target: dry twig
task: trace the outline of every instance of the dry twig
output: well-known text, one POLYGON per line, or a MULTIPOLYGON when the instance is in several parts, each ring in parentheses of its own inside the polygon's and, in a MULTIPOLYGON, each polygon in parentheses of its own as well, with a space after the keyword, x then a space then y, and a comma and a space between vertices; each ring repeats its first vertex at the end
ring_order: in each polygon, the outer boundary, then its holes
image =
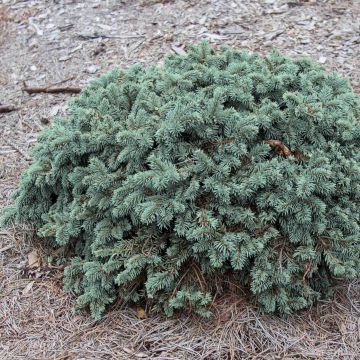
POLYGON ((24 84, 24 87, 21 89, 29 94, 44 93, 69 93, 76 94, 80 93, 82 89, 79 87, 73 87, 69 86, 63 87, 54 87, 50 86, 44 87, 29 87, 24 84))

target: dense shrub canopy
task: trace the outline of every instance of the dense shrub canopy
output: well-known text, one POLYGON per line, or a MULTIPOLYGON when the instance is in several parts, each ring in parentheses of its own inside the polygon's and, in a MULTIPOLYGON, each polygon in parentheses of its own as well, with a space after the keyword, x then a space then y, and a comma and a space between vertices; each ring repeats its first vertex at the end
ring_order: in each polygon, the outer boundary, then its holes
POLYGON ((209 314, 214 296, 229 289, 246 289, 266 312, 288 313, 308 306, 328 291, 336 279, 352 279, 360 273, 359 201, 360 197, 360 101, 347 80, 306 59, 293 60, 276 53, 263 57, 250 52, 224 49, 217 52, 206 44, 190 47, 186 56, 172 55, 167 57, 162 67, 136 65, 127 70, 114 70, 91 83, 79 96, 71 101, 69 117, 56 120, 41 133, 33 153, 35 161, 24 174, 14 196, 15 205, 7 211, 6 218, 15 222, 35 224, 40 236, 52 240, 70 259, 65 271, 65 287, 77 293, 79 307, 89 306, 94 317, 99 317, 107 305, 117 298, 136 302, 147 301, 153 309, 171 315, 175 309, 190 309, 204 316, 209 314))

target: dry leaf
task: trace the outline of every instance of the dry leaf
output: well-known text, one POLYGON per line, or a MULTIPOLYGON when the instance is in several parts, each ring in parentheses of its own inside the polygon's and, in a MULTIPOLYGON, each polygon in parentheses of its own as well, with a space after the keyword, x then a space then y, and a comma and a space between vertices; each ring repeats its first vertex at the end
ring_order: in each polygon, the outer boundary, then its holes
POLYGON ((31 268, 36 268, 40 267, 40 260, 38 254, 36 250, 34 250, 28 254, 28 267, 31 268))
POLYGON ((22 295, 25 295, 29 293, 32 288, 34 284, 34 281, 32 281, 28 283, 25 287, 22 292, 22 295))
POLYGON ((147 317, 146 311, 142 308, 143 307, 138 306, 136 308, 136 313, 138 318, 141 319, 146 319, 147 317))
POLYGON ((133 354, 133 351, 130 349, 126 347, 123 347, 122 350, 128 354, 133 354))
POLYGON ((147 358, 150 356, 148 355, 147 354, 143 352, 140 352, 133 355, 138 358, 147 358))
POLYGON ((280 155, 286 157, 287 157, 293 154, 292 153, 290 149, 286 146, 279 140, 278 140, 271 139, 264 142, 275 148, 276 152, 280 155))

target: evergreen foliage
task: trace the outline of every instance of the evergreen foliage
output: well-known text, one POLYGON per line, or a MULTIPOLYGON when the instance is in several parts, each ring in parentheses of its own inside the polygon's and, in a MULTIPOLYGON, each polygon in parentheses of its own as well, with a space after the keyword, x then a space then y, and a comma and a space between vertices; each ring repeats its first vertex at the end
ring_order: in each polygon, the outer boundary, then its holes
POLYGON ((360 101, 347 80, 306 59, 293 60, 274 52, 264 57, 248 52, 223 48, 217 52, 205 43, 189 48, 186 56, 169 55, 162 67, 137 65, 125 70, 114 70, 94 81, 70 102, 70 116, 56 120, 40 134, 33 152, 34 162, 22 176, 19 188, 14 194, 15 204, 6 210, 4 223, 34 223, 39 236, 66 250, 71 258, 65 270, 65 287, 76 293, 79 307, 89 307, 93 316, 98 319, 106 307, 118 297, 131 302, 148 302, 153 310, 171 315, 177 309, 189 309, 203 316, 210 315, 212 299, 231 285, 248 290, 265 312, 287 313, 307 307, 329 291, 336 280, 356 278, 360 272, 360 165, 360 101))

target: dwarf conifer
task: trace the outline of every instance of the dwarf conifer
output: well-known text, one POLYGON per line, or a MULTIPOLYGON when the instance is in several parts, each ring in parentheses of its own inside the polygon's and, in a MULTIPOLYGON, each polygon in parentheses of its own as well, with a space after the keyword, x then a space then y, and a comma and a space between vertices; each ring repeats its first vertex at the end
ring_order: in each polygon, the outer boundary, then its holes
POLYGON ((360 272, 360 146, 360 101, 347 80, 336 73, 328 73, 319 65, 307 59, 291 59, 275 52, 264 57, 250 52, 223 48, 217 51, 204 43, 189 47, 186 55, 169 55, 162 66, 133 66, 126 70, 114 70, 94 81, 69 103, 70 116, 58 118, 40 134, 33 152, 34 163, 24 172, 14 198, 14 206, 5 210, 5 222, 30 223, 36 227, 39 236, 51 241, 53 246, 66 248, 69 258, 65 273, 65 287, 77 294, 78 307, 89 307, 94 317, 99 318, 106 307, 117 298, 135 303, 146 301, 153 309, 170 315, 177 309, 190 309, 203 316, 209 316, 214 295, 227 291, 230 283, 253 294, 254 301, 266 312, 288 313, 308 306, 327 293, 337 279, 354 279, 360 272))

